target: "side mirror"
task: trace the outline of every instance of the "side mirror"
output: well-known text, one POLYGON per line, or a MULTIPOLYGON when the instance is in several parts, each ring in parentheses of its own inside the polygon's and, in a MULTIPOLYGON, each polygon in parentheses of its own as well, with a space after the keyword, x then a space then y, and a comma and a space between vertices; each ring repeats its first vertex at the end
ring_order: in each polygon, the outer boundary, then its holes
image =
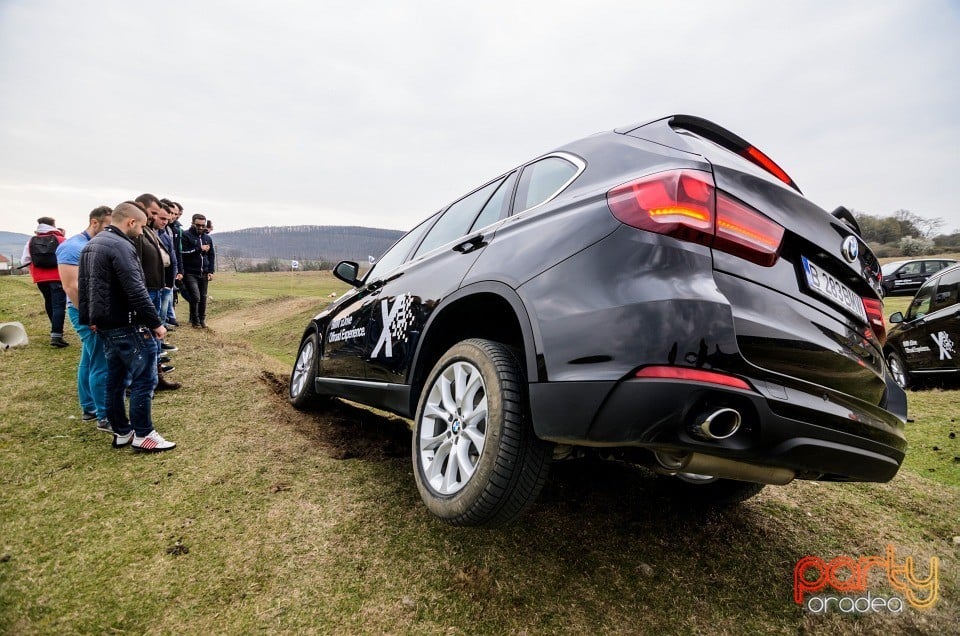
POLYGON ((356 262, 346 261, 341 261, 336 266, 333 271, 335 277, 355 287, 359 287, 362 283, 357 278, 359 271, 359 266, 356 262))
POLYGON ((899 311, 889 316, 889 322, 894 324, 903 322, 904 318, 902 312, 899 311))

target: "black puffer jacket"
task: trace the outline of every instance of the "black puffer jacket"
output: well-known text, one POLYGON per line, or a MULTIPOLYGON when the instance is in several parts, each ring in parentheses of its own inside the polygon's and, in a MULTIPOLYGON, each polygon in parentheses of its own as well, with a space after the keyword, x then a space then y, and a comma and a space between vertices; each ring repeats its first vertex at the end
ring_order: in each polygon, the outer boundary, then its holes
POLYGON ((147 292, 142 268, 133 242, 114 226, 109 226, 87 243, 81 253, 79 268, 79 311, 81 324, 93 325, 100 329, 108 329, 132 325, 143 325, 152 329, 161 325, 157 311, 147 292))

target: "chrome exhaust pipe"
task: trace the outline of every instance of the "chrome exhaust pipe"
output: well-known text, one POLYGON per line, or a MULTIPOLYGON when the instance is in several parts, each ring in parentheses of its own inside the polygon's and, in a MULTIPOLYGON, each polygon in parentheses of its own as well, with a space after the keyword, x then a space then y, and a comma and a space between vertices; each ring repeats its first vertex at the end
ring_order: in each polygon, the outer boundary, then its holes
POLYGON ((742 421, 741 415, 737 410, 730 408, 721 408, 711 412, 702 414, 695 418, 694 424, 691 429, 691 433, 699 438, 714 441, 726 439, 735 434, 740 428, 742 421))
POLYGON ((785 485, 793 481, 796 475, 795 471, 786 468, 763 466, 697 453, 692 453, 685 456, 680 456, 656 451, 655 456, 660 468, 669 474, 685 473, 774 485, 785 485))

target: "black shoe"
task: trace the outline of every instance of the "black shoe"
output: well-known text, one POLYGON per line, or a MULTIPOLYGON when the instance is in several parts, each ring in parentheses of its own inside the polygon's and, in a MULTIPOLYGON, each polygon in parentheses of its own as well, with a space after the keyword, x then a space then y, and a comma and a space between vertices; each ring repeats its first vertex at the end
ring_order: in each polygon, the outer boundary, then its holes
POLYGON ((61 337, 57 337, 55 338, 51 338, 50 344, 52 347, 61 348, 68 347, 70 344, 61 337))
POLYGON ((174 371, 175 367, 171 365, 161 365, 159 369, 161 373, 170 373, 174 371))
POLYGON ((178 351, 178 348, 174 345, 165 342, 161 344, 161 349, 166 352, 174 352, 178 351))
POLYGON ((197 322, 191 322, 191 326, 198 329, 201 328, 201 324, 197 322))
POLYGON ((176 382, 171 382, 167 380, 161 375, 158 379, 158 383, 154 391, 175 390, 181 388, 181 384, 176 382))
POLYGON ((168 354, 161 354, 163 355, 159 356, 158 361, 161 363, 165 363, 170 362, 171 358, 168 354))
POLYGON ((82 421, 94 421, 98 420, 96 412, 88 412, 84 411, 82 414, 82 421))
POLYGON ((201 321, 199 324, 200 328, 204 329, 208 329, 208 327, 205 322, 201 321))
POLYGON ((169 319, 166 321, 168 325, 172 325, 175 327, 179 327, 180 323, 175 319, 169 319))

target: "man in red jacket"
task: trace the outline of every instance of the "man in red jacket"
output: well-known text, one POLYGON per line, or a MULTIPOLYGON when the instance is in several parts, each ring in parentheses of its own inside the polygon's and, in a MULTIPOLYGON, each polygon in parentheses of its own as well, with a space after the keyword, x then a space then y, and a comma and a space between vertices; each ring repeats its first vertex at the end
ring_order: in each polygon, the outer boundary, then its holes
POLYGON ((56 257, 56 249, 65 239, 63 232, 56 227, 56 221, 50 217, 39 217, 35 236, 28 241, 21 258, 21 266, 29 265, 29 270, 33 280, 40 290, 44 298, 46 312, 51 324, 51 346, 61 348, 69 344, 63 337, 63 329, 65 316, 66 298, 61 282, 56 257))

